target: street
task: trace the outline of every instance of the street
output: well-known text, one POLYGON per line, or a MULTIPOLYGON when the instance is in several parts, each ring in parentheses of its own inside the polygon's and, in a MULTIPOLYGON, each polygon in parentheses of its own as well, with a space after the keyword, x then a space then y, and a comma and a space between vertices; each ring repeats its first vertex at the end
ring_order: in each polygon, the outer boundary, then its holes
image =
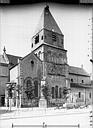
MULTIPOLYGON (((10 113, 7 113, 1 114, 0 119, 0 128, 12 128, 12 124, 15 125, 43 125, 43 121, 46 125, 59 125, 57 126, 62 125, 78 125, 79 123, 80 127, 81 128, 92 128, 92 126, 90 126, 90 112, 92 109, 92 107, 87 107, 89 108, 77 109, 58 109, 50 108, 46 109, 32 108, 34 109, 30 108, 24 108, 24 109, 22 108, 18 110, 16 110, 10 113)), ((25 128, 27 128, 26 126, 25 128)), ((72 128, 71 126, 70 128, 72 128)))

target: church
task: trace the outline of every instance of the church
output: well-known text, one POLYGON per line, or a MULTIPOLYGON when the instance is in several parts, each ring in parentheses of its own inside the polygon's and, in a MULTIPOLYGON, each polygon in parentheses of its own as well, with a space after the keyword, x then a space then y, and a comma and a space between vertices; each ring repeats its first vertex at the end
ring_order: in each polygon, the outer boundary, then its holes
POLYGON ((49 100, 51 106, 57 103, 61 103, 65 101, 64 100, 62 92, 63 88, 66 88, 71 91, 69 91, 69 95, 70 95, 68 103, 69 102, 70 102, 90 104, 92 99, 91 95, 91 83, 89 74, 81 67, 82 68, 77 67, 69 66, 67 62, 67 51, 64 47, 64 36, 56 22, 51 13, 48 4, 44 9, 42 14, 37 28, 33 37, 32 36, 31 49, 31 53, 22 58, 23 57, 18 57, 11 55, 6 54, 5 48, 3 56, 5 56, 6 60, 8 60, 3 63, 3 65, 0 62, 0 66, 4 66, 5 66, 5 62, 7 66, 7 79, 4 84, 7 84, 2 86, 1 83, 2 78, 1 80, 2 75, 0 73, 0 90, 1 90, 3 86, 3 94, 2 94, 6 101, 7 103, 8 96, 5 96, 6 89, 6 85, 8 84, 12 82, 16 83, 14 88, 20 87, 18 88, 20 91, 19 95, 14 89, 13 98, 14 106, 20 104, 21 107, 32 106, 32 103, 34 104, 33 106, 39 106, 39 102, 42 96, 42 86, 47 86, 51 94, 49 100), (31 91, 34 90, 34 97, 32 101, 30 96, 29 98, 29 93, 31 97, 31 91))

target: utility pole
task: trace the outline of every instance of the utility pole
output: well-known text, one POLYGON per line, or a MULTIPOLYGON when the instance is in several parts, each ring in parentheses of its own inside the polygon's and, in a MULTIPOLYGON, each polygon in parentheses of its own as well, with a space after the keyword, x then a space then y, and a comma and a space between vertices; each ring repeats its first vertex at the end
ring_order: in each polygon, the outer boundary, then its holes
POLYGON ((91 81, 92 89, 92 105, 93 103, 93 7, 92 9, 92 48, 91 53, 92 51, 92 56, 90 60, 92 64, 92 74, 91 72, 92 76, 91 74, 92 78, 92 83, 91 81))
POLYGON ((1 53, 1 39, 2 27, 2 6, 0 9, 0 55, 1 53))

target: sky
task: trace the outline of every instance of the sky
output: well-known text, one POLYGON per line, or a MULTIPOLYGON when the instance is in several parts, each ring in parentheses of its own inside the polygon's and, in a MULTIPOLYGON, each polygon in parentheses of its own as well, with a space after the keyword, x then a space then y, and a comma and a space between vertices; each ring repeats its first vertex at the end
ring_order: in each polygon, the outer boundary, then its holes
MULTIPOLYGON (((92 15, 91 10, 91 8, 87 6, 70 5, 66 5, 54 3, 48 3, 50 10, 50 11, 57 23, 61 30, 64 35, 64 44, 66 51, 67 49, 68 64, 72 66, 81 67, 82 64, 83 66, 83 68, 89 73, 91 73, 91 61, 90 63, 91 55, 91 36, 92 38, 91 31, 91 19, 90 21, 92 15)), ((22 56, 23 57, 29 53, 30 53, 31 49, 31 39, 34 34, 35 31, 41 15, 45 6, 45 3, 40 3, 38 4, 25 5, 17 6, 12 6, 6 7, 8 6, 2 7, 0 9, 0 44, 0 52, 2 55, 3 48, 5 45, 6 49, 6 53, 18 56, 22 56)))

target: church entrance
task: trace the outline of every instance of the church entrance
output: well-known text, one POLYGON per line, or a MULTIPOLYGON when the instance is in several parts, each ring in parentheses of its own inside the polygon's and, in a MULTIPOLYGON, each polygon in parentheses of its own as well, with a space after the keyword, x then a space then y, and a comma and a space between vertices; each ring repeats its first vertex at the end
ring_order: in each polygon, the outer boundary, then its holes
POLYGON ((29 78, 26 78, 25 83, 25 95, 26 93, 25 102, 26 102, 25 105, 29 107, 31 106, 34 107, 38 107, 39 95, 39 84, 38 79, 34 78, 33 80, 31 77, 27 77, 29 78))

